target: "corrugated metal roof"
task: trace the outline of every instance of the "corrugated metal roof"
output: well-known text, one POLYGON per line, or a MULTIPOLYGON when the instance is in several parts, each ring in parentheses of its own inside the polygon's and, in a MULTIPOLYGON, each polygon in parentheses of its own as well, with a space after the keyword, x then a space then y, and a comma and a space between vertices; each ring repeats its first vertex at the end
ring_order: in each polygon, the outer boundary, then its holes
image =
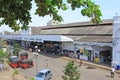
POLYGON ((108 19, 110 20, 103 20, 101 24, 99 26, 93 25, 93 23, 88 22, 84 22, 74 23, 63 25, 57 25, 55 26, 42 28, 41 32, 39 33, 42 34, 57 34, 55 35, 59 34, 61 35, 61 34, 69 37, 75 40, 76 41, 81 41, 96 42, 111 42, 112 40, 112 32, 113 34, 112 29, 112 25, 113 27, 112 23, 112 19, 108 19))
MULTIPOLYGON (((54 25, 43 27, 43 29, 57 28, 61 28, 62 26, 62 28, 69 27, 67 28, 74 27, 81 27, 79 26, 84 27, 82 26, 86 27, 84 26, 90 26, 94 25, 95 27, 95 24, 89 21, 84 21, 86 22, 80 22, 72 23, 64 24, 54 25)), ((113 19, 105 19, 107 20, 102 20, 102 23, 99 24, 108 24, 113 22, 113 19)))
POLYGON ((41 31, 41 27, 31 27, 31 35, 39 35, 41 31))
POLYGON ((76 41, 89 42, 112 42, 112 37, 110 36, 69 36, 67 37, 71 38, 76 41))
POLYGON ((49 29, 43 30, 39 33, 44 34, 112 34, 112 25, 106 25, 104 26, 97 26, 83 27, 79 27, 67 28, 63 28, 53 29, 49 29))
POLYGON ((21 31, 12 32, 4 31, 4 34, 7 35, 20 35, 21 33, 21 31))

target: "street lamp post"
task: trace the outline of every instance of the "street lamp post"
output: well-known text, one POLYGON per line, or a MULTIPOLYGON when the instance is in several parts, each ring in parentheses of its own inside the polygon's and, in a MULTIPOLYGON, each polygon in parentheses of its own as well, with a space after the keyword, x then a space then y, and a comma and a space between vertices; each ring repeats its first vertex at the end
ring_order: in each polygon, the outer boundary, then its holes
POLYGON ((37 49, 38 51, 38 46, 35 46, 36 51, 35 49, 36 52, 34 54, 36 58, 36 74, 37 72, 37 59, 38 53, 37 49))

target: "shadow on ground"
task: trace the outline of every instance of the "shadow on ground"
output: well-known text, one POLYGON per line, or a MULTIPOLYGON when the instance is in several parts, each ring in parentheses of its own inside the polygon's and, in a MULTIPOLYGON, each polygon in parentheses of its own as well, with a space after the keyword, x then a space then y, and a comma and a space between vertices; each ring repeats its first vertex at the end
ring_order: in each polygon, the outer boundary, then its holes
POLYGON ((55 54, 51 54, 39 53, 40 54, 44 56, 55 58, 57 58, 62 57, 62 56, 55 54))
POLYGON ((111 76, 109 75, 107 75, 105 76, 111 78, 111 76))
POLYGON ((96 68, 92 66, 89 66, 85 69, 96 69, 96 68))

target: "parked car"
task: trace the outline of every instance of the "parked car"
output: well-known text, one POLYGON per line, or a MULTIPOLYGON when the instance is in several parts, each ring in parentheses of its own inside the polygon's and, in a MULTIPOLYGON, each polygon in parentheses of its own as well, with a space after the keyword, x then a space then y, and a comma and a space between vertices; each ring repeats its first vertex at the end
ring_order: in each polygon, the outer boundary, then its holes
POLYGON ((40 70, 37 74, 36 73, 35 80, 47 80, 51 79, 52 75, 52 72, 48 69, 44 69, 40 70))

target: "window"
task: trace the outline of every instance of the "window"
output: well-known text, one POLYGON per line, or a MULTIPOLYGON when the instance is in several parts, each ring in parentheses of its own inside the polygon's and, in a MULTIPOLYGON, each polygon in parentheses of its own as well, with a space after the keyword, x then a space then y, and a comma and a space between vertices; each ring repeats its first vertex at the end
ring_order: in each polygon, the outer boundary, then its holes
POLYGON ((45 78, 47 75, 47 71, 45 74, 45 78))
POLYGON ((44 73, 39 73, 41 72, 37 73, 36 77, 44 78, 44 73))

